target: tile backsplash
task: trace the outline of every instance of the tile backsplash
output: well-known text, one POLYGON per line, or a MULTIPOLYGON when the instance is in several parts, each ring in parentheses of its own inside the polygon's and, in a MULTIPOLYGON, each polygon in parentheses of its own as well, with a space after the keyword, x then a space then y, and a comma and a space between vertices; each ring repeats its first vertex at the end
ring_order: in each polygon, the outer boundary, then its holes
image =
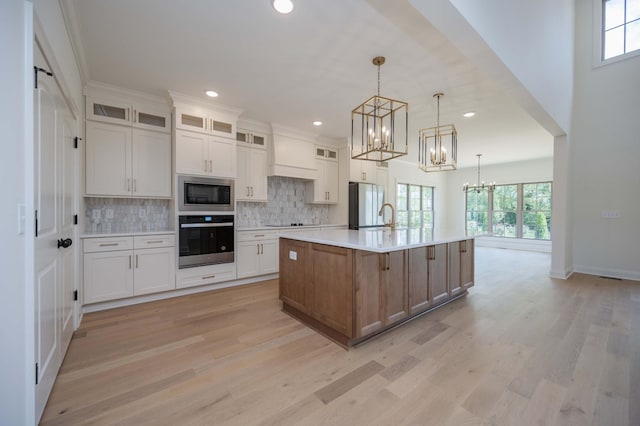
POLYGON ((247 228, 268 225, 288 225, 292 223, 317 224, 327 224, 329 220, 329 206, 323 205, 305 204, 305 181, 288 177, 270 176, 268 180, 268 203, 240 202, 236 203, 236 227, 241 228, 247 228))
POLYGON ((170 211, 170 200, 140 199, 96 198, 85 198, 85 228, 84 232, 88 234, 99 233, 146 232, 165 231, 171 229, 169 225, 170 211))

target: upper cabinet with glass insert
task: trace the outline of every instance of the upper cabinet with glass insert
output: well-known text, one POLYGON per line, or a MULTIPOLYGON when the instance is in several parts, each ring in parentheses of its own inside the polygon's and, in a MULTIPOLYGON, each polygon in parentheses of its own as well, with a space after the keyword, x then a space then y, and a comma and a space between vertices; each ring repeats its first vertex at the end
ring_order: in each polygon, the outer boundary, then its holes
POLYGON ((169 110, 139 102, 131 102, 121 99, 120 100, 109 98, 87 96, 86 101, 86 116, 88 120, 98 121, 129 126, 168 133, 171 131, 171 114, 169 110))
POLYGON ((228 138, 236 139, 236 125, 237 115, 231 114, 225 114, 224 112, 212 111, 194 105, 182 104, 175 104, 176 124, 176 129, 186 130, 221 136, 228 138))

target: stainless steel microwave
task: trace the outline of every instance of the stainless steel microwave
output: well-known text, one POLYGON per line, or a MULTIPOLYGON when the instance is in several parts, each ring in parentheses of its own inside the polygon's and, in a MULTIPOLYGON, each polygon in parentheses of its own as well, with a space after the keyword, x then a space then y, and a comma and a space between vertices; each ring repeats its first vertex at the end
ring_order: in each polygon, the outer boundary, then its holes
POLYGON ((212 212, 219 211, 234 211, 234 181, 230 179, 225 179, 187 176, 178 176, 178 207, 179 211, 208 211, 212 212))

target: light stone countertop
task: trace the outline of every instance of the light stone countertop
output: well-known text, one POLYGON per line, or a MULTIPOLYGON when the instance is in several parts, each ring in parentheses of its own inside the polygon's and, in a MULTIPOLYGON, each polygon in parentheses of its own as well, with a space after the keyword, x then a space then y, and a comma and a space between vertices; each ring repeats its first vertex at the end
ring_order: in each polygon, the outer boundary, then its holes
POLYGON ((284 232, 280 233, 280 237, 296 240, 327 245, 382 253, 437 244, 446 243, 475 238, 464 236, 439 236, 435 239, 427 238, 420 229, 398 229, 394 231, 376 228, 365 230, 343 230, 299 231, 290 233, 284 232))
POLYGON ((237 232, 252 231, 261 231, 276 230, 280 231, 285 230, 298 230, 298 231, 311 228, 329 228, 346 227, 349 225, 343 224, 344 225, 336 224, 308 224, 310 225, 296 226, 261 226, 241 228, 237 228, 237 232))
POLYGON ((107 233, 87 233, 80 235, 80 239, 93 238, 123 237, 143 236, 160 235, 168 235, 166 234, 175 235, 177 232, 170 230, 165 231, 139 232, 129 232, 107 233))

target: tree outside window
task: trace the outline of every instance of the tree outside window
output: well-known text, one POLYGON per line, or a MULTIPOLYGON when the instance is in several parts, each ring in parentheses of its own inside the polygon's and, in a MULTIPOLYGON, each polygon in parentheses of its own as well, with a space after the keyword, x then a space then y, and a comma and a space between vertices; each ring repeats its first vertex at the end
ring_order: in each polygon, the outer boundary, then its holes
POLYGON ((551 237, 551 182, 544 183, 523 184, 523 219, 522 238, 535 239, 549 240, 551 237))
POLYGON ((517 238, 517 221, 518 185, 502 185, 495 188, 493 195, 493 234, 497 236, 513 238, 517 238))
POLYGON ((466 228, 468 236, 473 236, 483 234, 490 232, 489 227, 489 193, 486 191, 475 192, 477 191, 468 191, 466 199, 466 228))
POLYGON ((433 238, 433 188, 426 186, 400 183, 397 185, 396 204, 396 223, 398 227, 404 227, 412 229, 421 229, 429 238, 433 238))

